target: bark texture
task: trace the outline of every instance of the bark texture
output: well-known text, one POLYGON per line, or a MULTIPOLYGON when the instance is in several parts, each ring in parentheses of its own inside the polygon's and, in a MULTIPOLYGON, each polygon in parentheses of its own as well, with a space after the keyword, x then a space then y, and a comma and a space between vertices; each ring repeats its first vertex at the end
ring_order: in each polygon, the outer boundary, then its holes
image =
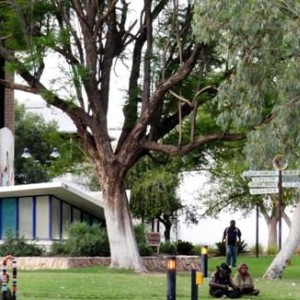
POLYGON ((290 231, 287 238, 284 242, 281 250, 276 256, 271 264, 263 276, 264 279, 280 279, 283 273, 291 259, 292 256, 299 245, 300 241, 300 204, 299 202, 294 212, 293 219, 291 225, 290 231))

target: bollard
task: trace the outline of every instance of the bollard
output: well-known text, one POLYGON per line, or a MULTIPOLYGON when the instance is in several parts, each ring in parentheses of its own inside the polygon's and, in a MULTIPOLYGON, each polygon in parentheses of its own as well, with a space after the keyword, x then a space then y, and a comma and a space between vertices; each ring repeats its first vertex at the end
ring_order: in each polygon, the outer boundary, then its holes
POLYGON ((191 300, 198 300, 198 287, 196 283, 196 270, 194 269, 192 269, 191 274, 191 300))
POLYGON ((197 271, 194 269, 192 269, 191 274, 191 300, 198 300, 198 285, 202 285, 203 283, 203 274, 201 272, 197 271))
POLYGON ((169 257, 167 261, 167 279, 168 281, 167 300, 176 300, 176 257, 169 257))
POLYGON ((206 278, 207 277, 208 261, 208 246, 203 246, 201 250, 201 269, 203 276, 204 277, 206 278))

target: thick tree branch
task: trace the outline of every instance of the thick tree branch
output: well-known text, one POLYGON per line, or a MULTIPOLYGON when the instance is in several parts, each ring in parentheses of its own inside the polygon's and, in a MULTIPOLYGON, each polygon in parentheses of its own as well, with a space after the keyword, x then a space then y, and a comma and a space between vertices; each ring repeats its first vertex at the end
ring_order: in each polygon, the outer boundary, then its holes
POLYGON ((186 154, 195 149, 203 145, 216 142, 225 141, 238 141, 242 140, 246 138, 245 134, 239 133, 235 133, 237 134, 216 134, 204 136, 198 138, 188 144, 181 147, 179 147, 172 145, 159 144, 159 143, 151 141, 141 141, 140 144, 142 147, 148 150, 158 151, 171 155, 177 155, 181 156, 186 154))

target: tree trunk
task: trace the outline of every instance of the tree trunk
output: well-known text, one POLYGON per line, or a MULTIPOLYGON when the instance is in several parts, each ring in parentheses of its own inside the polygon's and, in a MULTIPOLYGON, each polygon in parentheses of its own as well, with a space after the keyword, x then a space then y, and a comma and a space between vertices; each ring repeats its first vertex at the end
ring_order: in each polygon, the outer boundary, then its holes
POLYGON ((283 272, 295 251, 299 245, 300 239, 300 203, 298 203, 294 213, 289 234, 286 240, 283 244, 281 251, 277 255, 263 276, 264 279, 280 279, 283 272))
POLYGON ((275 216, 271 217, 267 223, 268 227, 268 248, 273 248, 271 247, 277 246, 277 217, 273 217, 275 216))
POLYGON ((139 253, 133 229, 132 221, 126 192, 124 186, 116 180, 110 183, 103 188, 103 196, 105 205, 104 209, 106 222, 111 254, 111 267, 115 268, 132 269, 138 272, 142 272, 146 271, 139 253))

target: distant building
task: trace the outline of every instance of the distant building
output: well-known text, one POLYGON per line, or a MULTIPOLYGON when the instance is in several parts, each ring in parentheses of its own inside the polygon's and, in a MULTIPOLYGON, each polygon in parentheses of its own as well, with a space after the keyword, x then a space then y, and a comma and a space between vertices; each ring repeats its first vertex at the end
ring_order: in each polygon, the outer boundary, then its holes
POLYGON ((85 222, 90 225, 95 224, 105 225, 104 210, 100 204, 101 198, 98 193, 96 197, 63 182, 51 182, 36 184, 20 185, 0 188, 0 241, 4 238, 8 229, 16 236, 24 237, 27 240, 37 240, 44 245, 56 240, 63 240, 68 238, 68 228, 71 223, 75 221, 85 222))

